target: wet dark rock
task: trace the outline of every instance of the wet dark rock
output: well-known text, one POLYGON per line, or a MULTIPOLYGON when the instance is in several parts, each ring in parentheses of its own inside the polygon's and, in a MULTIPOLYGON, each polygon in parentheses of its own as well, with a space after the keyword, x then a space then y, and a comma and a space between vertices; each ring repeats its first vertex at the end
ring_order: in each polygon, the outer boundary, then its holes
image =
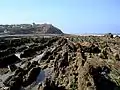
POLYGON ((91 67, 90 70, 90 74, 95 75, 93 74, 98 75, 103 75, 102 73, 104 72, 104 75, 106 74, 106 75, 110 73, 111 70, 106 66, 101 66, 103 67, 96 67, 98 68, 91 67))
POLYGON ((119 61, 120 59, 119 54, 115 53, 114 55, 116 60, 119 61))
POLYGON ((48 60, 52 60, 54 58, 51 54, 48 58, 48 60))
POLYGON ((108 59, 108 53, 106 49, 104 48, 99 55, 100 58, 104 59, 108 59))
POLYGON ((10 55, 9 54, 6 50, 4 51, 0 51, 0 58, 10 55))
POLYGON ((42 69, 46 69, 48 66, 48 64, 44 65, 42 69))
POLYGON ((0 42, 0 50, 4 50, 8 48, 8 44, 6 44, 5 40, 4 42, 0 42))
POLYGON ((76 55, 76 53, 72 52, 74 53, 70 53, 70 55, 71 57, 75 57, 76 55))
POLYGON ((40 45, 32 47, 32 50, 35 52, 43 50, 43 49, 47 47, 43 44, 41 45, 40 45))
POLYGON ((32 40, 36 43, 41 43, 42 44, 48 41, 49 39, 50 38, 46 38, 42 37, 43 38, 37 38, 34 40, 32 40))
POLYGON ((119 38, 120 38, 120 36, 117 35, 114 37, 119 38))
POLYGON ((59 53, 55 51, 54 50, 53 55, 54 57, 59 53))
POLYGON ((56 48, 56 45, 51 52, 54 53, 55 52, 59 52, 62 48, 61 44, 60 46, 59 44, 56 48))
POLYGON ((82 62, 82 66, 84 66, 85 61, 86 63, 87 57, 85 56, 85 52, 83 51, 81 51, 81 55, 83 59, 82 62))
POLYGON ((19 67, 15 70, 14 76, 21 75, 19 76, 24 76, 26 73, 27 72, 23 69, 19 67))
POLYGON ((3 83, 5 86, 9 86, 9 82, 13 77, 13 75, 12 75, 8 77, 3 83))
POLYGON ((92 67, 90 71, 90 73, 93 77, 94 82, 96 86, 96 90, 104 90, 108 89, 109 90, 113 90, 117 87, 118 87, 114 82, 110 81, 108 74, 109 74, 111 70, 107 67, 105 66, 101 67, 94 68, 92 67))
POLYGON ((15 55, 11 55, 0 59, 0 67, 7 67, 9 65, 13 64, 17 62, 18 62, 22 61, 15 55))
POLYGON ((16 48, 14 47, 12 47, 6 50, 11 54, 16 52, 16 48))
POLYGON ((45 47, 49 47, 53 45, 58 39, 57 37, 54 37, 50 38, 46 43, 45 42, 43 46, 45 47))
POLYGON ((6 50, 0 51, 0 58, 2 58, 15 53, 16 51, 17 50, 13 47, 7 49, 6 50))
POLYGON ((17 38, 19 39, 14 39, 10 40, 10 46, 15 46, 15 47, 19 46, 23 44, 25 44, 25 38, 23 39, 22 37, 21 39, 17 38))
POLYGON ((7 78, 3 83, 5 86, 10 87, 10 90, 20 90, 21 85, 22 87, 22 81, 23 83, 22 78, 23 77, 17 76, 11 76, 7 78))
POLYGON ((46 63, 50 63, 50 60, 53 60, 55 58, 51 55, 47 57, 49 58, 46 60, 46 63))
POLYGON ((50 43, 55 43, 58 39, 59 41, 59 37, 55 36, 57 37, 52 37, 50 41, 50 43))
POLYGON ((31 48, 34 47, 39 45, 35 43, 29 46, 31 48))
POLYGON ((17 68, 18 67, 14 64, 10 65, 8 65, 9 70, 12 72, 16 70, 17 68))
POLYGON ((45 48, 46 48, 47 45, 43 44, 41 45, 35 45, 34 47, 34 45, 25 50, 24 51, 20 56, 21 58, 25 58, 34 56, 36 53, 36 52, 40 51, 39 52, 43 50, 45 48))
POLYGON ((46 51, 41 59, 41 60, 45 60, 48 59, 49 55, 53 54, 49 51, 46 51))
POLYGON ((64 52, 63 55, 63 59, 62 57, 59 61, 60 65, 58 66, 62 68, 63 67, 65 67, 69 65, 68 58, 68 52, 64 52))
POLYGON ((10 90, 10 87, 3 87, 1 88, 0 89, 1 90, 10 90))
POLYGON ((69 41, 68 46, 70 50, 75 52, 77 49, 73 43, 71 41, 70 43, 69 41))
POLYGON ((58 68, 58 63, 61 57, 60 58, 60 54, 58 54, 55 58, 54 67, 54 71, 58 72, 59 66, 58 68))
POLYGON ((59 45, 63 45, 68 42, 67 41, 67 40, 68 39, 62 38, 58 40, 57 44, 59 45))
POLYGON ((20 55, 20 58, 24 58, 31 57, 36 54, 36 50, 35 52, 32 48, 30 48, 26 50, 20 55))
POLYGON ((98 46, 92 46, 91 48, 91 52, 94 53, 100 53, 101 51, 98 46))
POLYGON ((48 59, 47 58, 46 63, 50 63, 50 59, 48 59))
POLYGON ((3 75, 8 73, 9 71, 10 70, 6 67, 4 68, 0 68, 0 75, 3 75))
POLYGON ((28 72, 28 76, 27 77, 23 83, 24 88, 25 87, 31 84, 35 81, 37 77, 40 72, 41 68, 39 67, 35 67, 33 68, 28 72))
POLYGON ((20 77, 15 77, 10 83, 10 90, 20 90, 21 86, 22 86, 22 82, 23 82, 21 77, 19 76, 20 77))
POLYGON ((81 51, 81 55, 84 60, 86 60, 85 52, 83 51, 81 51))
POLYGON ((58 62, 61 57, 60 53, 59 55, 58 53, 55 58, 55 61, 58 62))
POLYGON ((45 83, 45 87, 44 85, 43 90, 66 90, 65 87, 61 86, 57 86, 59 85, 54 82, 56 81, 52 81, 48 79, 46 79, 45 83))
POLYGON ((69 48, 68 43, 63 44, 65 45, 61 45, 62 50, 67 50, 65 51, 70 52, 73 51, 69 48))
POLYGON ((59 54, 55 57, 54 68, 55 73, 56 71, 56 77, 59 73, 60 72, 65 73, 65 68, 69 65, 68 56, 68 52, 66 51, 65 50, 62 56, 59 55, 61 54, 59 54))
POLYGON ((31 64, 31 62, 29 61, 24 63, 25 65, 24 69, 29 68, 31 64))
POLYGON ((104 35, 106 37, 113 38, 113 34, 112 33, 108 33, 104 35))
POLYGON ((35 66, 38 65, 38 61, 33 61, 32 60, 31 65, 35 66))
POLYGON ((26 71, 30 71, 32 68, 37 66, 38 64, 38 62, 36 61, 32 61, 34 62, 29 62, 26 67, 25 69, 26 71))
POLYGON ((63 58, 68 61, 68 52, 66 50, 63 54, 63 58))
POLYGON ((90 53, 100 53, 101 51, 98 46, 96 46, 92 44, 93 45, 87 46, 81 46, 82 51, 90 53))
POLYGON ((26 46, 23 47, 21 47, 17 49, 17 52, 21 52, 29 48, 26 46))

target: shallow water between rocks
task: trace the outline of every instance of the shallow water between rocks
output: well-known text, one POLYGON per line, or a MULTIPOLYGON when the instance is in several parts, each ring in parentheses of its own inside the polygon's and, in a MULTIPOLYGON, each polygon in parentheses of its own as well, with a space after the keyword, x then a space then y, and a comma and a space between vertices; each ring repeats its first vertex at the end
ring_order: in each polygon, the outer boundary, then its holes
POLYGON ((26 90, 37 90, 38 86, 39 83, 43 83, 44 82, 46 78, 52 78, 52 72, 53 68, 49 68, 45 69, 41 71, 40 72, 35 82, 34 82, 29 86, 24 89, 26 90))
MULTIPOLYGON (((45 69, 40 71, 40 72, 35 82, 32 83, 32 84, 25 88, 21 87, 21 90, 37 90, 38 84, 44 82, 45 79, 47 78, 51 78, 52 76, 52 74, 53 68, 47 68, 45 69)), ((5 81, 9 76, 14 75, 14 72, 8 72, 7 74, 1 75, 0 76, 0 87, 1 87, 5 86, 3 85, 3 81, 5 81)), ((42 57, 43 57, 46 52, 45 50, 42 54, 35 56, 32 60, 31 58, 30 62, 36 61, 40 62, 42 57)), ((21 66, 21 62, 14 64, 18 67, 24 68, 25 67, 25 63, 24 62, 21 66)), ((15 55, 19 58, 21 59, 20 56, 21 53, 16 53, 15 55)))

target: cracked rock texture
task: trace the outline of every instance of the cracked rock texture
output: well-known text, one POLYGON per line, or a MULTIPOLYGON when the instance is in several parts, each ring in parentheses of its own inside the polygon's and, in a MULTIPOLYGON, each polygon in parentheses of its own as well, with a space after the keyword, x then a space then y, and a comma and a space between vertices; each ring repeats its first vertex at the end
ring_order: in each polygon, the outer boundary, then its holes
POLYGON ((1 39, 1 42, 8 42, 9 46, 2 48, 2 47, 7 45, 5 44, 0 43, 1 52, 0 59, 0 90, 120 90, 120 38, 118 37, 114 37, 110 34, 111 35, 99 36, 76 36, 72 35, 52 37, 47 38, 37 37, 32 37, 18 38, 16 39, 12 38, 8 39, 4 38, 1 39), (14 44, 12 43, 10 42, 14 42, 14 44))

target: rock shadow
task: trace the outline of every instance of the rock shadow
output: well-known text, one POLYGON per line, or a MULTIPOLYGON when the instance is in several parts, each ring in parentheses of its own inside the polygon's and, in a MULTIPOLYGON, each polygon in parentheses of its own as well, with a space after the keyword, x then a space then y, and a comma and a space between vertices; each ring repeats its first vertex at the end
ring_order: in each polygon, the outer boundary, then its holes
POLYGON ((117 86, 116 83, 115 83, 111 81, 110 80, 108 75, 106 75, 110 73, 110 69, 108 67, 104 66, 105 67, 100 67, 94 68, 92 67, 90 71, 90 73, 93 77, 94 82, 96 87, 96 90, 120 90, 120 86, 117 86))

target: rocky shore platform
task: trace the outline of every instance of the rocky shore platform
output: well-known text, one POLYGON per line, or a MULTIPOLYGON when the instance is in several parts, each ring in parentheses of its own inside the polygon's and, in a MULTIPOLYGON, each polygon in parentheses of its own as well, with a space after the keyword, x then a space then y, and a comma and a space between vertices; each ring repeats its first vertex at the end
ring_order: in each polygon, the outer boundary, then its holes
POLYGON ((66 36, 62 36, 42 37, 35 36, 29 37, 15 37, 17 38, 11 37, 12 38, 5 37, 1 37, 0 40, 0 90, 120 90, 120 38, 119 36, 113 37, 112 35, 98 36, 86 36, 64 35, 66 36))

